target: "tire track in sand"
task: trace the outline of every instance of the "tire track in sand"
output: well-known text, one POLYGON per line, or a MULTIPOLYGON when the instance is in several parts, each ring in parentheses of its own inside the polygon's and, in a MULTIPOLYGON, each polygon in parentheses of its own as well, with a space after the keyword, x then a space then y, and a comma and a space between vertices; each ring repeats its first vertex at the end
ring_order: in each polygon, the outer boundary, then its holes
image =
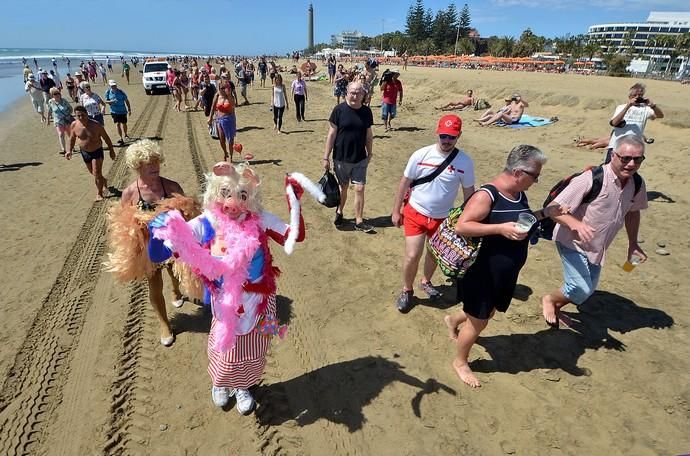
MULTIPOLYGON (((123 342, 117 364, 115 378, 111 387, 112 397, 108 427, 103 453, 108 455, 139 454, 149 451, 146 446, 150 432, 150 419, 142 409, 151 402, 151 397, 156 393, 149 388, 149 382, 139 380, 155 378, 154 355, 145 349, 143 341, 156 339, 152 325, 145 324, 149 313, 148 292, 146 284, 141 282, 131 285, 129 302, 123 337, 123 342)), ((185 121, 189 150, 198 185, 201 189, 204 182, 205 161, 199 154, 190 114, 186 113, 185 121)), ((159 123, 156 136, 161 136, 170 110, 169 97, 164 108, 164 114, 159 123)))
MULTIPOLYGON (((62 400, 62 388, 68 378, 72 354, 78 343, 86 313, 93 302, 92 298, 101 267, 101 258, 104 251, 108 204, 104 202, 94 202, 62 267, 36 315, 0 389, 0 454, 19 455, 36 453, 40 445, 42 435, 51 415, 62 400)), ((122 186, 127 175, 124 159, 119 154, 106 177, 111 184, 122 186)), ((152 99, 147 102, 132 130, 137 133, 146 128, 157 103, 152 99)))

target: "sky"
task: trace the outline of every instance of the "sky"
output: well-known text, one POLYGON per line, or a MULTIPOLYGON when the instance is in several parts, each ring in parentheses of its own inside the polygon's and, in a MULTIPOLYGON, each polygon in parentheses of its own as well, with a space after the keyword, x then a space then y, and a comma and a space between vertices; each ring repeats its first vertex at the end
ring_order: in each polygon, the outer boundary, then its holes
MULTIPOLYGON (((119 0, 112 2, 101 0, 62 3, 51 0, 32 0, 31 2, 15 1, 4 2, 0 19, 0 47, 85 49, 107 49, 205 54, 282 54, 307 47, 307 11, 310 1, 296 0, 215 0, 204 3, 187 0, 119 0)), ((484 38, 492 35, 517 37, 528 27, 536 34, 551 37, 586 33, 589 25, 614 22, 644 22, 650 11, 690 11, 690 0, 484 0, 467 2, 473 25, 484 38)), ((314 0, 314 43, 330 43, 331 35, 347 30, 357 30, 368 36, 375 36, 382 32, 404 31, 407 12, 415 0, 348 0, 344 2, 329 0, 314 0)), ((434 12, 446 9, 451 2, 444 0, 424 0, 424 6, 434 12)), ((455 4, 459 12, 465 2, 461 1, 455 4)))

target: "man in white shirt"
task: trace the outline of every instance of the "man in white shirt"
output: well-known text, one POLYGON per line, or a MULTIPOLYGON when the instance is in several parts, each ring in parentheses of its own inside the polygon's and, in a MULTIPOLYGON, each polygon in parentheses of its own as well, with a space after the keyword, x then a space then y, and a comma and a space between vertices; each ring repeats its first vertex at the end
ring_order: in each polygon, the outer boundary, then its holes
POLYGON ((644 96, 646 88, 644 84, 637 83, 630 87, 629 93, 628 102, 617 106, 613 116, 610 121, 610 125, 614 128, 610 138, 605 164, 611 161, 613 151, 615 150, 618 139, 624 136, 632 134, 643 139, 644 131, 647 120, 653 120, 657 118, 663 118, 664 115, 660 108, 650 99, 644 96))
POLYGON ((29 95, 33 106, 36 112, 40 115, 42 124, 46 122, 46 118, 44 112, 44 108, 45 106, 43 96, 43 91, 40 85, 33 74, 29 74, 27 81, 25 85, 25 90, 29 95))
MULTIPOLYGON (((396 227, 404 226, 405 254, 403 266, 403 288, 395 307, 404 314, 412 308, 413 285, 424 248, 426 238, 433 235, 454 205, 460 186, 462 186, 464 201, 471 196, 475 188, 474 166, 472 160, 464 151, 458 150, 455 156, 434 179, 423 183, 415 183, 415 181, 431 175, 454 152, 462 127, 462 120, 457 115, 445 115, 438 122, 436 143, 422 148, 413 153, 407 164, 395 198, 391 219, 396 227), (409 190, 409 199, 403 207, 403 201, 409 190)), ((436 262, 428 251, 425 256, 423 272, 420 288, 432 299, 438 299, 442 294, 432 286, 430 280, 436 268, 436 262)))

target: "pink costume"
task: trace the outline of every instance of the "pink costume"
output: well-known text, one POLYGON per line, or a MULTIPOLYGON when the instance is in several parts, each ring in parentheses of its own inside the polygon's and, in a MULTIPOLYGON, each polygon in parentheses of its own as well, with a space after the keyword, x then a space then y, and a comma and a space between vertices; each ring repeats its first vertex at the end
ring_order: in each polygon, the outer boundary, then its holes
POLYGON ((305 187, 320 200, 324 194, 302 175, 295 173, 286 176, 286 190, 291 216, 290 225, 260 208, 258 192, 259 180, 252 170, 244 165, 239 165, 238 169, 227 163, 221 163, 214 167, 214 175, 210 176, 204 200, 205 211, 187 223, 176 210, 159 217, 150 224, 152 236, 162 241, 176 261, 187 264, 206 286, 213 312, 213 316, 208 343, 209 371, 214 386, 246 389, 258 383, 264 370, 270 338, 275 334, 283 335, 286 327, 277 325, 275 300, 276 282, 279 271, 273 264, 268 242, 269 238, 284 246, 287 253, 291 253, 295 242, 303 241, 305 232, 299 201, 305 187))

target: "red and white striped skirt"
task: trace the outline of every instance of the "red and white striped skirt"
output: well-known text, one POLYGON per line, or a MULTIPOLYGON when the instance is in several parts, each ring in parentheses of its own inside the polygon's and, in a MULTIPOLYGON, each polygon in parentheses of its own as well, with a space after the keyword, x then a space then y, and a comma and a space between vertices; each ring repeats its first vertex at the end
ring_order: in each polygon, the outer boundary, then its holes
MULTIPOLYGON (((234 348, 225 354, 213 349, 214 344, 213 329, 217 322, 213 317, 208 343, 208 355, 209 361, 208 370, 213 386, 246 389, 257 384, 261 378, 266 364, 266 354, 272 338, 258 333, 256 328, 246 335, 237 336, 234 348)), ((266 313, 271 316, 275 316, 276 310, 276 299, 274 293, 269 298, 266 313)))

